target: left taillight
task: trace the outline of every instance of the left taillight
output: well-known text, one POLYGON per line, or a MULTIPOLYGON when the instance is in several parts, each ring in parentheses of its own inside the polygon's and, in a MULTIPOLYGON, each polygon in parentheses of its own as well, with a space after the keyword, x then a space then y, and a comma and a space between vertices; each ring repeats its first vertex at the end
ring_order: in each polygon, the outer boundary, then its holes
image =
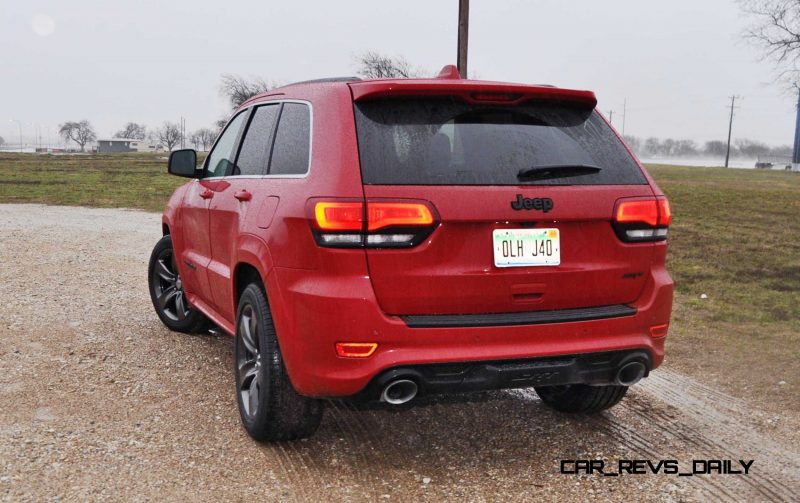
POLYGON ((663 195, 655 198, 639 199, 622 199, 618 201, 615 210, 613 224, 615 231, 621 240, 628 242, 662 241, 667 238, 668 229, 672 216, 671 209, 668 201, 663 195))
POLYGON ((367 200, 337 199, 311 199, 309 203, 309 212, 313 234, 319 246, 334 247, 398 248, 415 246, 428 237, 438 224, 438 216, 433 206, 428 201, 371 199, 367 200))

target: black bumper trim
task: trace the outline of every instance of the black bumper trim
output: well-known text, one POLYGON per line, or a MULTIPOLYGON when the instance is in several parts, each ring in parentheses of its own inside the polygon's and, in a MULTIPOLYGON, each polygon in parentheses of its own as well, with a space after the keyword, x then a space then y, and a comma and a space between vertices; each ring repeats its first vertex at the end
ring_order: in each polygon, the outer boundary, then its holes
POLYGON ((437 315, 407 315, 399 317, 411 328, 479 327, 490 326, 508 326, 587 321, 636 315, 637 309, 630 306, 620 304, 605 306, 573 309, 485 314, 437 315))
POLYGON ((411 379, 417 384, 421 394, 456 393, 499 389, 572 384, 606 385, 614 384, 617 371, 624 365, 637 360, 645 365, 647 377, 652 367, 652 359, 649 351, 642 349, 623 350, 544 357, 516 360, 478 361, 400 366, 388 369, 372 379, 367 387, 354 397, 359 401, 377 400, 382 390, 389 382, 399 379, 411 379))

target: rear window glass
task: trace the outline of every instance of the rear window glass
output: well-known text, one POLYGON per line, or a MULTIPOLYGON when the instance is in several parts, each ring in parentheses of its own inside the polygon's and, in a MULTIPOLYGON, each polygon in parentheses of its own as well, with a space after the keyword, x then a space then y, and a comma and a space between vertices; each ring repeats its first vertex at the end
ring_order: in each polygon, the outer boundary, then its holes
POLYGON ((355 112, 363 182, 367 184, 414 185, 518 185, 522 184, 565 185, 645 184, 646 180, 638 166, 613 132, 596 112, 558 103, 525 103, 515 106, 475 105, 453 99, 420 99, 416 100, 384 100, 355 103, 355 112), (590 166, 601 170, 575 176, 521 181, 518 176, 519 171, 542 166, 590 166))

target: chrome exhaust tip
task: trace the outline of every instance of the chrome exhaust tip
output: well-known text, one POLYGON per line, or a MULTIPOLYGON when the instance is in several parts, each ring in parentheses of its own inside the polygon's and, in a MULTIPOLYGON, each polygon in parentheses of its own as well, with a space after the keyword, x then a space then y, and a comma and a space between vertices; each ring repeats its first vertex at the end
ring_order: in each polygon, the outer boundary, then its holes
POLYGON ((418 387, 414 381, 409 379, 399 379, 392 381, 385 386, 380 397, 380 401, 395 405, 400 405, 409 402, 417 395, 418 387))
POLYGON ((646 366, 641 361, 632 361, 620 367, 617 371, 615 377, 615 384, 623 386, 631 386, 639 382, 644 376, 646 372, 646 366))

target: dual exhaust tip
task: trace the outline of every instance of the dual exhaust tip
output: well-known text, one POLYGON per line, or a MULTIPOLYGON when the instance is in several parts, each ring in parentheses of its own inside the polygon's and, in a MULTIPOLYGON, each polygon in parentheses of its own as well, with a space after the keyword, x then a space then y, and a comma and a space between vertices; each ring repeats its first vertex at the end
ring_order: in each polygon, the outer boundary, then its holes
MULTIPOLYGON (((380 401, 393 405, 401 405, 409 402, 417 396, 419 389, 418 385, 414 380, 406 378, 398 378, 388 382, 384 387, 380 396, 380 401)), ((647 367, 644 362, 638 360, 634 360, 623 364, 616 371, 614 375, 614 383, 621 386, 632 386, 640 381, 645 375, 647 371, 647 367)))
POLYGON ((418 386, 414 380, 401 378, 390 381, 383 389, 380 396, 380 401, 393 405, 401 405, 406 403, 415 398, 418 392, 418 386))
POLYGON ((636 360, 624 364, 618 368, 615 374, 615 384, 623 386, 631 386, 639 382, 645 375, 647 368, 643 362, 636 360))

